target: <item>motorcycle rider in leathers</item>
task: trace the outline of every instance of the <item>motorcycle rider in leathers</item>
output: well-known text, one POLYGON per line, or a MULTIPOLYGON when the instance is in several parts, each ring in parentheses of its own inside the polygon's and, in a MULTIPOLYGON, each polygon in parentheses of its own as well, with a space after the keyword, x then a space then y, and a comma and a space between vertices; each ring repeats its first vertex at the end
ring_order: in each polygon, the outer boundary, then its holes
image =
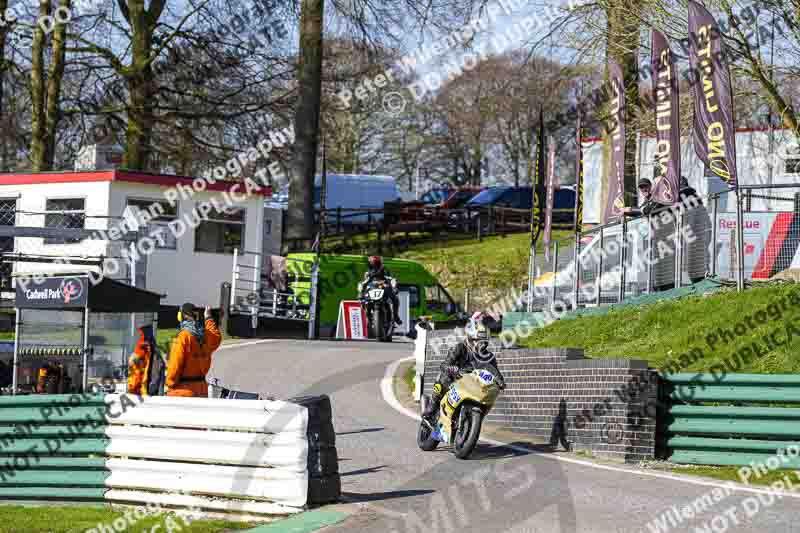
POLYGON ((489 334, 489 326, 494 319, 490 316, 477 311, 472 316, 464 329, 465 337, 463 341, 452 348, 447 357, 440 367, 440 372, 434 385, 431 400, 423 414, 424 418, 432 427, 437 417, 439 405, 445 393, 453 382, 457 381, 462 375, 475 369, 485 368, 494 374, 496 383, 501 390, 505 389, 505 380, 497 367, 496 356, 488 350, 489 334))
POLYGON ((389 286, 393 309, 394 320, 397 325, 403 324, 399 316, 400 311, 399 306, 399 300, 397 293, 396 280, 392 277, 383 264, 380 256, 370 256, 368 270, 365 274, 363 280, 359 283, 358 288, 359 295, 362 295, 365 288, 373 279, 380 280, 386 280, 390 281, 389 286))

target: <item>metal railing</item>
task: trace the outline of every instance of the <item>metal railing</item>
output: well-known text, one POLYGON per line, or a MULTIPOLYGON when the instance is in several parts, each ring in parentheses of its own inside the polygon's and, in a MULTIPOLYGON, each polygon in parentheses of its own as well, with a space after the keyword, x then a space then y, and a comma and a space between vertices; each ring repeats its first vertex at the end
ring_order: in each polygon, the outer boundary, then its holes
POLYGON ((302 291, 295 292, 295 288, 306 282, 311 286, 313 265, 297 260, 247 251, 242 252, 234 249, 230 307, 232 313, 251 315, 255 330, 259 317, 306 321, 310 320, 310 292, 302 291), (292 268, 273 267, 273 256, 281 261, 303 263, 292 268))
POLYGON ((527 305, 527 311, 560 310, 617 303, 636 296, 686 286, 710 276, 735 282, 740 291, 748 280, 766 280, 776 276, 800 278, 800 184, 775 184, 770 186, 740 186, 738 191, 728 190, 710 195, 704 199, 694 195, 674 206, 665 207, 641 216, 628 216, 608 224, 595 227, 567 239, 550 243, 546 256, 539 249, 534 256, 527 305))
POLYGON ((37 212, 17 209, 15 199, 0 200, 0 290, 9 291, 12 287, 12 276, 32 272, 54 272, 70 270, 103 270, 105 277, 145 287, 146 256, 130 249, 142 235, 138 231, 127 231, 123 217, 94 215, 79 211, 54 210, 37 212), (138 255, 139 260, 135 266, 133 262, 138 255))

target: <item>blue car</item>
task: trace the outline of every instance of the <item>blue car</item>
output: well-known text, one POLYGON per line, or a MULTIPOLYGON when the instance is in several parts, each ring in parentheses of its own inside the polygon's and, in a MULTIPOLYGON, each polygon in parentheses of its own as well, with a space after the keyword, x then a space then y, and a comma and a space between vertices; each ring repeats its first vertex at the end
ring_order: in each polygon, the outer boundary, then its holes
MULTIPOLYGON (((533 204, 533 187, 496 186, 485 189, 465 204, 465 208, 476 208, 499 207, 519 209, 531 209, 533 204)), ((553 223, 572 223, 574 217, 575 197, 575 191, 567 188, 562 188, 555 191, 554 198, 554 210, 566 209, 573 210, 568 212, 553 212, 553 223)), ((542 208, 545 206, 545 194, 543 188, 539 192, 542 208)))

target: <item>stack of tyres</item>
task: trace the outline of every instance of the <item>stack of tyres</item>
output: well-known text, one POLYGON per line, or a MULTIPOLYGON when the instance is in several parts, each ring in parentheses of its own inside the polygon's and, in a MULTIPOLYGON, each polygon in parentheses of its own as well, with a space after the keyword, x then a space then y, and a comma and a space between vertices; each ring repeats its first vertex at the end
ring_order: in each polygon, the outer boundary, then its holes
POLYGON ((332 503, 338 501, 341 495, 341 483, 338 468, 338 457, 335 445, 335 432, 332 420, 332 411, 330 398, 326 395, 319 396, 303 396, 288 400, 308 408, 308 424, 307 435, 309 447, 308 452, 308 467, 309 477, 308 500, 309 505, 332 503))

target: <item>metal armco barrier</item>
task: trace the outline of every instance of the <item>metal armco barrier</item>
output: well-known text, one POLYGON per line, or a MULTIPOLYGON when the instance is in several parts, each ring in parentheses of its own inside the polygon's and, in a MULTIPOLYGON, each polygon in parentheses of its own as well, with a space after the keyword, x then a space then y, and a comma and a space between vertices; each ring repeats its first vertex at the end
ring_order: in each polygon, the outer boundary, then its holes
POLYGON ((664 378, 661 389, 661 398, 668 406, 660 423, 665 441, 668 461, 676 463, 711 465, 748 465, 752 462, 762 463, 779 453, 784 454, 779 468, 800 468, 800 458, 797 453, 784 453, 800 448, 800 375, 732 374, 723 375, 686 373, 669 375, 664 378), (794 404, 798 407, 785 407, 794 404))
POLYGON ((198 508, 216 512, 279 515, 300 513, 307 504, 336 501, 341 493, 329 398, 324 396, 302 398, 291 401, 234 400, 168 397, 143 397, 116 394, 91 396, 49 395, 0 397, 0 499, 79 501, 99 501, 138 504, 155 503, 169 506, 198 508))

